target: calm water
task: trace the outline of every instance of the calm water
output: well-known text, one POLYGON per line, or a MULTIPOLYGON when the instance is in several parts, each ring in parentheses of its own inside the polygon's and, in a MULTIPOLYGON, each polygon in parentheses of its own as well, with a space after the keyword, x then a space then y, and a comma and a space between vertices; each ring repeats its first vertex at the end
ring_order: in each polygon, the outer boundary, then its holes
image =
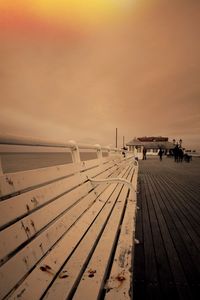
MULTIPOLYGON (((72 160, 71 153, 2 153, 1 156, 1 161, 2 165, 3 173, 8 173, 28 170, 52 166, 65 164, 72 163, 72 160)), ((81 152, 80 155, 81 161, 94 159, 98 157, 97 156, 96 152, 81 152)), ((106 154, 102 155, 106 157, 106 154)))

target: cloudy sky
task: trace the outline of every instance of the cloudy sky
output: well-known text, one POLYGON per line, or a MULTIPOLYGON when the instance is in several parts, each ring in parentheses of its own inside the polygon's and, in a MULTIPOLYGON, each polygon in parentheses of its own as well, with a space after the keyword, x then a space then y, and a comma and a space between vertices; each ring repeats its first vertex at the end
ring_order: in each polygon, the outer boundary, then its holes
POLYGON ((8 134, 66 141, 72 139, 88 143, 115 144, 115 127, 119 132, 119 147, 122 142, 122 135, 127 142, 134 137, 160 135, 182 140, 186 147, 200 148, 200 0, 194 0, 93 0, 54 0, 0 0, 0 134, 8 134))

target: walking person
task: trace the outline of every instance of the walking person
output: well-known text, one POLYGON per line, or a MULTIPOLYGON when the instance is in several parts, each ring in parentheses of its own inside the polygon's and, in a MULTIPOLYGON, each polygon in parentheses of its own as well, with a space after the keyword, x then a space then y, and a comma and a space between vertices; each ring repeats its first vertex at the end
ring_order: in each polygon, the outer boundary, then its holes
POLYGON ((145 147, 143 149, 143 160, 146 160, 146 153, 147 151, 145 147))
POLYGON ((173 150, 174 157, 174 161, 176 162, 179 162, 179 148, 177 144, 173 150))
POLYGON ((178 157, 180 158, 178 158, 179 162, 182 162, 183 160, 184 153, 181 147, 179 149, 179 153, 178 157))
POLYGON ((160 158, 160 161, 162 161, 163 152, 162 148, 160 148, 158 154, 160 158))

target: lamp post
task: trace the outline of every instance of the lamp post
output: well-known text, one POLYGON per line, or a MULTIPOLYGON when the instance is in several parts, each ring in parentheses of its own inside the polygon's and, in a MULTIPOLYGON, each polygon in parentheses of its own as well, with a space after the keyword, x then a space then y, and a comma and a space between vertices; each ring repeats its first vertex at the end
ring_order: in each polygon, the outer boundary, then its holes
POLYGON ((117 149, 118 146, 118 129, 116 127, 116 134, 115 139, 116 137, 115 145, 117 149))
POLYGON ((125 136, 123 136, 123 149, 125 146, 125 136))

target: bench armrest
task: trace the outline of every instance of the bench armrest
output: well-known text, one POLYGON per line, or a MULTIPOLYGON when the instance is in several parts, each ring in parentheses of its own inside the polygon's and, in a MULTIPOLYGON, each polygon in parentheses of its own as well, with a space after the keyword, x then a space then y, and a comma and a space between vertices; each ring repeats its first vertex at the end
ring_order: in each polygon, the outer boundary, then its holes
POLYGON ((132 184, 132 183, 127 180, 123 178, 117 178, 101 179, 96 179, 88 178, 88 180, 92 183, 100 184, 101 183, 108 183, 106 184, 114 183, 114 182, 126 184, 132 192, 137 192, 134 189, 133 185, 132 184))

